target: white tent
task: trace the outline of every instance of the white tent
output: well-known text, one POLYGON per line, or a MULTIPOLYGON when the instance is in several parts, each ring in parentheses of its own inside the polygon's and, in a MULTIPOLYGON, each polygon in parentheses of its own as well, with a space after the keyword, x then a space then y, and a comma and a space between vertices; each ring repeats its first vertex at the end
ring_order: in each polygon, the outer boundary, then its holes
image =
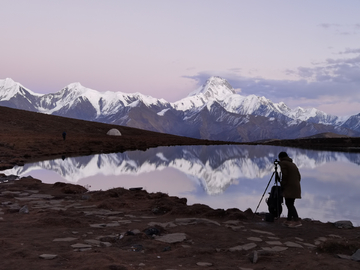
POLYGON ((114 136, 121 136, 121 134, 119 130, 114 128, 112 129, 110 129, 107 133, 107 135, 114 136))

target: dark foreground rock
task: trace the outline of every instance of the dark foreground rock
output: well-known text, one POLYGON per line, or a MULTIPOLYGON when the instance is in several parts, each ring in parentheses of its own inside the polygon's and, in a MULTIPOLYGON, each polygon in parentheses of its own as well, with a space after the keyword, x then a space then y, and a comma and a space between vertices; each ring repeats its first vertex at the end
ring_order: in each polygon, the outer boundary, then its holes
POLYGON ((89 192, 81 186, 62 183, 44 184, 38 179, 28 178, 0 183, 1 269, 201 269, 205 268, 220 269, 359 269, 358 252, 360 245, 360 230, 357 226, 350 229, 336 227, 333 223, 326 223, 305 219, 302 226, 297 228, 282 227, 282 219, 271 222, 265 222, 262 216, 254 215, 251 210, 241 211, 235 208, 227 210, 215 209, 199 204, 188 206, 184 198, 171 197, 162 193, 151 193, 138 189, 128 190, 117 188, 106 191, 89 192))

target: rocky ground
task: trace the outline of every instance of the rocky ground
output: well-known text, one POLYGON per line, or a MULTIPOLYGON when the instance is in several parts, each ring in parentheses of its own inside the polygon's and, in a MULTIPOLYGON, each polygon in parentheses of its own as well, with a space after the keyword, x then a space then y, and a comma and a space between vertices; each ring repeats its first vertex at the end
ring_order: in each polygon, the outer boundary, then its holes
POLYGON ((161 193, 148 193, 142 190, 127 190, 120 188, 104 191, 87 192, 84 187, 62 183, 44 184, 39 180, 28 178, 5 182, 0 185, 1 269, 171 269, 359 269, 359 263, 353 255, 360 247, 360 228, 338 228, 335 224, 303 219, 301 228, 290 228, 282 226, 282 219, 271 222, 264 221, 262 216, 252 214, 251 210, 243 211, 236 209, 212 209, 204 205, 186 205, 186 199, 174 197, 161 193))
MULTIPOLYGON (((248 209, 212 209, 205 205, 187 205, 185 198, 170 197, 162 193, 148 193, 142 189, 127 190, 119 188, 106 191, 87 191, 84 187, 62 183, 44 184, 39 180, 30 177, 14 180, 0 175, 0 260, 0 269, 108 269, 112 270, 137 269, 332 269, 359 269, 360 228, 343 224, 323 223, 303 217, 302 226, 297 228, 282 227, 283 218, 267 223, 262 215, 255 215, 248 209)), ((124 136, 110 137, 104 134, 113 126, 20 111, 0 107, 0 168, 4 169, 31 161, 64 155, 69 156, 142 149, 162 145, 211 144, 223 142, 202 141, 122 127, 118 127, 124 136), (65 142, 60 135, 65 129, 68 135, 65 142)))

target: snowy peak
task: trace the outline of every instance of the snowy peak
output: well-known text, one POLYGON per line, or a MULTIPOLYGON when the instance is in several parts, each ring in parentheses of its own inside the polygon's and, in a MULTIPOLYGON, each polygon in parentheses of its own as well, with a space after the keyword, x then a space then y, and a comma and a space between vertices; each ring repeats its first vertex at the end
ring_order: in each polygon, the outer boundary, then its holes
POLYGON ((214 102, 222 103, 226 99, 231 96, 235 95, 235 91, 229 83, 225 79, 218 77, 214 76, 206 81, 206 83, 196 90, 190 93, 187 97, 171 104, 175 110, 188 111, 200 110, 206 106, 210 106, 214 102))
POLYGON ((213 76, 205 82, 205 84, 195 91, 189 94, 188 96, 192 96, 201 95, 201 94, 208 100, 223 100, 228 96, 236 93, 235 92, 235 91, 229 83, 224 79, 220 77, 214 76, 213 76))
POLYGON ((233 88, 225 79, 218 77, 210 77, 204 85, 181 100, 172 103, 138 93, 106 92, 101 92, 82 86, 79 82, 70 84, 58 92, 49 94, 36 94, 10 79, 0 80, 0 106, 8 107, 85 120, 101 122, 127 126, 176 135, 204 139, 235 141, 249 141, 269 139, 288 139, 309 136, 325 132, 331 132, 349 136, 360 136, 360 121, 357 116, 343 125, 347 119, 340 119, 336 116, 331 116, 314 108, 310 109, 297 108, 292 110, 283 102, 275 103, 264 97, 253 95, 243 96, 235 92, 233 88), (304 121, 307 125, 301 125, 304 121))
POLYGON ((37 94, 31 91, 20 84, 14 81, 10 78, 7 78, 3 80, 0 80, 0 100, 9 100, 14 97, 18 94, 22 96, 26 96, 30 94, 34 96, 42 96, 39 94, 37 94))

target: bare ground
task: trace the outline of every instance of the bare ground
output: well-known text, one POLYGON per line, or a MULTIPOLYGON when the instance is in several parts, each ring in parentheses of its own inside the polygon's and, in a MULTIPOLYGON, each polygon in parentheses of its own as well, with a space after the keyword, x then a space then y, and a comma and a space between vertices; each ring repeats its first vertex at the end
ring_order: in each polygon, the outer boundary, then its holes
MULTIPOLYGON (((43 184, 40 180, 28 178, 0 183, 0 269, 186 269, 356 269, 360 268, 359 262, 339 258, 337 254, 352 255, 360 246, 360 228, 338 229, 331 223, 323 223, 303 217, 302 226, 297 228, 282 227, 282 219, 266 223, 263 216, 253 215, 250 209, 212 209, 205 205, 187 205, 184 198, 170 197, 162 193, 148 193, 142 190, 127 190, 119 188, 106 191, 87 192, 84 187, 62 183, 43 184), (55 255, 52 259, 41 258, 45 254, 55 255), (80 247, 75 244, 89 245, 80 247), (168 236, 168 242, 162 238, 168 236)), ((111 137, 104 135, 113 126, 109 125, 19 111, 0 107, 0 168, 3 169, 48 157, 84 155, 98 153, 122 152, 133 149, 145 150, 150 147, 165 145, 216 144, 224 142, 203 141, 122 127, 117 127, 124 136, 111 137), (60 135, 65 129, 68 135, 65 142, 60 135)))

